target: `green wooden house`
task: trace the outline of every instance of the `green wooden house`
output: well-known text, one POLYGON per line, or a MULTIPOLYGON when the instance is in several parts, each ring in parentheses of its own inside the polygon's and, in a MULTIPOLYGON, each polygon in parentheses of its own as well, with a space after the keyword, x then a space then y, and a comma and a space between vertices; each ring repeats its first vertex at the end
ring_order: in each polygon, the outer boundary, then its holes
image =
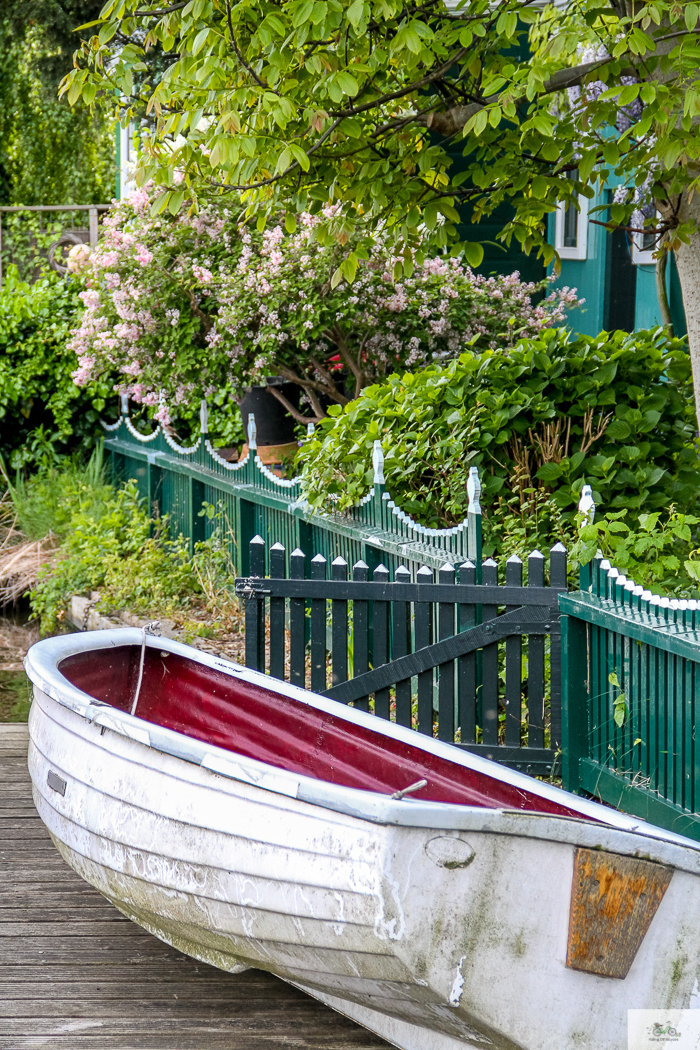
MULTIPOLYGON (((609 234, 599 222, 605 221, 606 210, 592 211, 597 207, 611 203, 614 188, 606 188, 592 200, 579 196, 579 211, 572 205, 559 207, 549 220, 549 239, 561 257, 561 272, 556 284, 576 288, 580 297, 586 300, 584 307, 573 312, 571 320, 574 328, 584 334, 595 335, 602 330, 619 329, 629 331, 654 327, 662 323, 656 288, 653 235, 633 234, 621 229, 609 234)), ((670 257, 666 275, 667 291, 676 335, 685 335, 686 327, 679 281, 673 256, 670 257)))

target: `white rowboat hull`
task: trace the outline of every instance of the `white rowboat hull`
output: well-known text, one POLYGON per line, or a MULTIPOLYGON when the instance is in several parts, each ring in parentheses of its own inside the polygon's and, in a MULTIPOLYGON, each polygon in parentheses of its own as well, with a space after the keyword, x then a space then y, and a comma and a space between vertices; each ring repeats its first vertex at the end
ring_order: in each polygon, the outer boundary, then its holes
MULTIPOLYGON (((59 697, 48 673, 30 659, 27 669, 36 684, 30 722, 29 765, 37 808, 65 861, 125 914, 161 939, 196 958, 232 973, 252 966, 271 971, 406 1050, 451 1050, 458 1047, 501 1050, 623 1050, 627 1045, 627 1010, 700 1006, 700 853, 688 840, 642 834, 629 819, 628 829, 544 815, 441 804, 394 802, 407 819, 358 814, 306 800, 263 778, 281 778, 281 771, 249 761, 241 774, 226 772, 226 752, 217 773, 217 747, 200 764, 152 746, 145 723, 106 709, 81 710, 75 696, 59 697), (624 981, 567 968, 567 948, 575 852, 580 848, 600 849, 624 856, 642 856, 673 869, 670 883, 624 981)), ((368 792, 354 791, 359 812, 368 792)), ((184 650, 159 639, 158 646, 184 650)))

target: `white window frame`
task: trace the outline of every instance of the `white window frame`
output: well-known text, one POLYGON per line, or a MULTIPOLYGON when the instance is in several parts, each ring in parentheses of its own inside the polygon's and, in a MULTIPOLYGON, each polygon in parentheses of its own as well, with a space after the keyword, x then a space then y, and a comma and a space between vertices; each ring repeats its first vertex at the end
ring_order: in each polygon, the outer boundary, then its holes
POLYGON ((126 128, 119 126, 120 144, 120 199, 124 199, 137 187, 133 178, 134 156, 135 152, 133 142, 135 127, 132 121, 126 128))
POLYGON ((561 259, 576 260, 582 261, 587 259, 588 224, 589 198, 579 193, 578 198, 579 209, 577 215, 577 243, 575 247, 564 247, 564 233, 565 215, 567 204, 562 202, 557 207, 555 215, 555 247, 561 259))
POLYGON ((632 263, 635 265, 656 265, 656 261, 654 254, 658 246, 651 249, 645 249, 642 247, 644 234, 631 233, 632 245, 632 263))

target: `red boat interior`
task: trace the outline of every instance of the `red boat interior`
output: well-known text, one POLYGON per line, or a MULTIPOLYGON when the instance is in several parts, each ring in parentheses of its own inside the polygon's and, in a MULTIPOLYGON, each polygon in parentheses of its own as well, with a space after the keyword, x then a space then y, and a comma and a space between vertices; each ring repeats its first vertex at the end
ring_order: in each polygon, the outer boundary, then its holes
MULTIPOLYGON (((580 818, 578 811, 504 782, 498 776, 499 767, 494 765, 494 777, 468 768, 406 742, 317 709, 267 688, 234 677, 190 659, 149 646, 146 650, 143 677, 136 714, 144 720, 270 765, 339 785, 390 794, 425 779, 428 785, 412 793, 410 798, 485 807, 527 810, 580 818)), ((123 646, 77 654, 62 660, 59 670, 72 684, 94 698, 123 711, 130 710, 137 683, 141 647, 123 646)))

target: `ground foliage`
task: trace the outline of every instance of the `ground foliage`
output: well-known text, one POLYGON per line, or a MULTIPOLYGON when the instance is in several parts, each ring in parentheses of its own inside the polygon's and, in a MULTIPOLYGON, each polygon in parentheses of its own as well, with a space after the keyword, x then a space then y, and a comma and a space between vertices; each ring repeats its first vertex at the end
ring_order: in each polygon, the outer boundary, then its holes
POLYGON ((41 568, 31 594, 32 612, 41 618, 42 634, 54 633, 63 621, 73 595, 99 592, 98 610, 107 613, 124 610, 135 614, 190 617, 192 634, 200 631, 202 609, 220 621, 232 615, 233 599, 226 600, 226 583, 232 574, 224 517, 216 507, 210 511, 216 525, 210 538, 190 552, 189 541, 181 536, 172 537, 167 518, 151 520, 133 480, 117 486, 110 483, 98 446, 87 463, 65 457, 58 465, 45 461, 33 475, 10 486, 19 525, 28 540, 53 536, 59 544, 51 563, 41 568))
POLYGON ((507 352, 466 353, 447 365, 432 365, 415 374, 397 375, 367 390, 346 408, 333 408, 298 454, 306 496, 316 508, 347 507, 365 495, 372 486, 372 450, 375 439, 382 442, 388 488, 397 504, 421 523, 435 528, 463 521, 467 510, 466 482, 470 466, 480 468, 486 524, 501 550, 512 545, 519 527, 531 536, 536 520, 543 540, 561 538, 572 526, 582 485, 590 482, 600 513, 623 510, 632 525, 640 512, 651 512, 674 505, 685 512, 697 505, 697 457, 689 357, 682 341, 668 339, 661 329, 628 334, 621 332, 572 339, 566 330, 549 330, 507 352))

